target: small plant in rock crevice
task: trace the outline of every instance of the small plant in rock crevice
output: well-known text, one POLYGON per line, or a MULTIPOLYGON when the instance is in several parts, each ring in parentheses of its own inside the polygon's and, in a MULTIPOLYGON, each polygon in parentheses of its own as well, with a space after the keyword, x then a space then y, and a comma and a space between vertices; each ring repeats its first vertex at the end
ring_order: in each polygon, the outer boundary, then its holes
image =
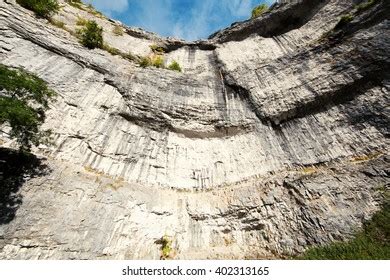
POLYGON ((251 18, 256 18, 265 13, 269 9, 267 5, 265 4, 261 4, 259 5, 254 8, 253 7, 251 18))
POLYGON ((124 34, 123 28, 117 25, 113 28, 112 32, 114 35, 119 36, 123 36, 124 34))
POLYGON ((165 63, 164 59, 162 55, 154 55, 152 56, 142 57, 139 63, 140 66, 144 68, 151 67, 161 68, 165 68, 165 63))
POLYGON ((162 55, 163 53, 164 55, 165 51, 163 47, 159 46, 154 44, 155 45, 151 45, 150 48, 151 49, 153 53, 162 55))
POLYGON ((88 20, 81 17, 78 17, 76 21, 76 25, 79 26, 86 26, 88 22, 88 20))
POLYGON ((161 240, 161 258, 162 260, 166 260, 170 258, 171 258, 172 250, 173 252, 172 246, 172 242, 168 236, 166 235, 164 235, 161 240))
POLYGON ((169 70, 177 71, 178 72, 182 72, 182 68, 181 67, 177 61, 173 61, 168 67, 169 70))
POLYGON ((86 26, 79 31, 80 38, 80 42, 86 47, 90 49, 99 48, 103 48, 104 45, 103 40, 103 28, 98 25, 95 21, 89 21, 84 25, 86 26))

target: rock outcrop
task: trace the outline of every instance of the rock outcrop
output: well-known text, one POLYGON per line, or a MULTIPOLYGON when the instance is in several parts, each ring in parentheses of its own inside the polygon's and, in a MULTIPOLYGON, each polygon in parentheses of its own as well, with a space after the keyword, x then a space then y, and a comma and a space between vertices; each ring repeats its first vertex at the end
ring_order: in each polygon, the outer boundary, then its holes
MULTIPOLYGON (((390 10, 388 1, 381 1, 358 13, 354 7, 360 1, 342 0, 314 1, 282 1, 259 18, 236 24, 211 36, 208 40, 192 42, 169 38, 129 27, 65 3, 54 19, 64 23, 61 29, 8 0, 0 2, 0 57, 3 64, 28 70, 46 81, 59 94, 48 113, 45 128, 53 130, 54 142, 53 146, 40 146, 34 151, 47 165, 47 173, 27 180, 18 192, 20 200, 14 219, 0 224, 0 258, 15 259, 145 259, 161 257, 159 241, 165 234, 173 240, 174 258, 270 258, 299 253, 309 246, 345 239, 378 209, 382 191, 389 187, 389 88, 390 10), (182 67, 182 73, 156 68, 141 68, 135 62, 102 50, 89 50, 83 47, 69 30, 75 30, 78 17, 95 19, 104 29, 104 39, 111 47, 134 56, 150 55, 150 45, 157 44, 166 50, 165 58, 168 63, 176 59, 182 67), (342 15, 354 12, 353 20, 335 29, 342 15), (125 33, 118 37, 111 30, 119 25, 125 33)), ((4 134, 1 139, 3 147, 15 147, 15 143, 4 134)))

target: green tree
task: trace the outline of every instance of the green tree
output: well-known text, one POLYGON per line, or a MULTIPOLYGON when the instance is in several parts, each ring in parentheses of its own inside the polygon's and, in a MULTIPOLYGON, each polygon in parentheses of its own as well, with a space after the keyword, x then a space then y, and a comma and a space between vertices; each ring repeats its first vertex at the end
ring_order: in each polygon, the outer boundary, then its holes
POLYGON ((255 18, 258 17, 264 13, 268 10, 268 6, 265 4, 261 4, 259 5, 254 8, 253 7, 252 14, 251 18, 255 18))
POLYGON ((35 13, 38 17, 49 18, 51 15, 59 10, 59 5, 57 1, 58 0, 16 0, 18 4, 25 8, 35 12, 35 13))
POLYGON ((95 21, 91 20, 87 22, 86 21, 85 27, 80 30, 80 40, 82 44, 86 47, 90 49, 99 48, 103 48, 104 43, 103 42, 103 28, 98 25, 95 21))
POLYGON ((45 119, 45 110, 48 109, 48 101, 56 94, 49 89, 44 81, 33 75, 21 69, 12 69, 4 65, 0 64, 0 125, 7 123, 11 126, 10 138, 16 138, 22 151, 29 151, 32 145, 38 145, 46 140, 47 132, 41 131, 40 128, 45 119))

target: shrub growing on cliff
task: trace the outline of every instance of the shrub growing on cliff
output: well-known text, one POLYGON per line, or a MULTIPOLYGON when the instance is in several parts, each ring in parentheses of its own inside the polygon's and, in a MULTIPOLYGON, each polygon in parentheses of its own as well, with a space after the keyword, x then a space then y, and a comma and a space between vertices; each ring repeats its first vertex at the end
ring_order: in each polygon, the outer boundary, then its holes
POLYGON ((268 6, 265 4, 261 4, 259 5, 254 8, 253 7, 252 14, 251 18, 255 18, 258 17, 264 13, 268 10, 268 6))
POLYGON ((45 133, 40 131, 40 125, 45 121, 45 111, 48 107, 48 102, 50 98, 54 96, 54 92, 49 89, 44 81, 35 76, 28 73, 20 69, 12 69, 4 65, 0 65, 0 124, 8 123, 11 127, 10 138, 16 138, 20 145, 20 149, 24 151, 29 151, 32 145, 38 145, 45 140, 45 133))
POLYGON ((18 5, 19 4, 23 7, 30 10, 34 11, 37 16, 45 18, 49 18, 51 15, 59 10, 59 5, 57 1, 58 0, 17 0, 18 5))
POLYGON ((162 47, 154 44, 150 46, 150 50, 151 49, 153 53, 158 54, 164 54, 164 52, 165 52, 163 47, 162 47))
POLYGON ((86 26, 86 25, 88 22, 88 20, 84 18, 78 16, 77 20, 76 21, 76 25, 79 26, 86 26))
POLYGON ((90 49, 99 48, 103 48, 103 28, 98 25, 95 21, 88 21, 85 25, 80 31, 80 40, 82 44, 86 47, 90 49))
POLYGON ((159 257, 163 260, 166 260, 170 258, 171 257, 172 249, 172 242, 169 238, 168 236, 164 235, 161 240, 161 245, 162 243, 161 250, 161 257, 159 257))
POLYGON ((142 57, 140 61, 139 65, 144 68, 152 66, 152 62, 150 58, 148 57, 142 57))
POLYGON ((168 67, 168 69, 175 71, 182 72, 182 71, 181 67, 177 61, 173 61, 168 67))
POLYGON ((164 59, 162 55, 154 55, 156 56, 148 57, 142 57, 139 63, 140 66, 144 68, 154 66, 152 67, 161 68, 165 68, 164 59))
POLYGON ((164 68, 164 59, 162 55, 155 55, 157 56, 153 57, 152 61, 152 65, 157 68, 164 68))

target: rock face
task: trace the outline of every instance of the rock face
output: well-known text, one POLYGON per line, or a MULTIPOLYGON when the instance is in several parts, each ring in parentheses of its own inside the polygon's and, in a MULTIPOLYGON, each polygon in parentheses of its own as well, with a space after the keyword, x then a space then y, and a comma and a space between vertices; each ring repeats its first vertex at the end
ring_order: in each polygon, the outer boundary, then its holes
MULTIPOLYGON (((382 190, 389 187, 389 88, 390 11, 388 1, 382 1, 359 13, 354 7, 360 1, 342 0, 314 1, 281 1, 261 17, 234 25, 213 35, 206 41, 186 42, 123 26, 119 23, 66 4, 53 19, 63 22, 67 30, 75 30, 78 17, 94 19, 104 28, 105 42, 125 53, 141 56, 150 55, 152 44, 164 46, 166 63, 176 60, 182 67, 182 73, 156 68, 141 68, 136 63, 102 50, 89 50, 80 45, 72 33, 54 26, 9 0, 0 2, 0 57, 3 64, 28 70, 46 81, 59 95, 49 111, 45 127, 53 131, 55 145, 38 147, 35 151, 47 165, 47 173, 25 181, 17 194, 21 197, 13 220, 0 223, 0 259, 141 259, 160 258, 160 239, 166 234, 173 242, 172 257, 180 259, 205 258, 267 258, 299 253, 309 246, 347 238, 379 207, 382 190), (355 13, 353 20, 340 28, 333 29, 345 13, 355 13), (115 35, 112 31, 118 24, 126 32, 121 36, 115 35)), ((15 148, 15 143, 2 134, 2 146, 15 148)))

